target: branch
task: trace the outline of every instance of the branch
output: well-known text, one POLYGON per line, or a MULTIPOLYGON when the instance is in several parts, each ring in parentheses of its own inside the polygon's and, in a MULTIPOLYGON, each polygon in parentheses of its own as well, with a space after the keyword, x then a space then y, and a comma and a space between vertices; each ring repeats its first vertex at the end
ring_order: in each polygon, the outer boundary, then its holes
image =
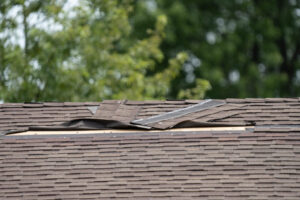
POLYGON ((296 47, 290 62, 291 65, 294 65, 295 61, 296 63, 297 58, 300 54, 300 43, 297 43, 296 47))
POLYGON ((22 5, 23 22, 23 25, 24 29, 23 27, 24 41, 24 45, 25 59, 27 65, 28 63, 27 64, 28 59, 27 61, 28 51, 28 28, 27 17, 28 15, 27 10, 24 3, 22 5))

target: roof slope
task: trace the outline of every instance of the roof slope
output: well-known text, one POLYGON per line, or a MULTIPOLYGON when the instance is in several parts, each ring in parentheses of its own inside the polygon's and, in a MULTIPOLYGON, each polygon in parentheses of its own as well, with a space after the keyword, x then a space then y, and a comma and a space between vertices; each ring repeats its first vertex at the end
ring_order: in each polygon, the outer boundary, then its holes
MULTIPOLYGON (((250 199, 254 200, 275 199, 300 199, 300 103, 298 97, 289 99, 230 99, 209 101, 205 100, 165 101, 105 101, 98 103, 47 103, 25 104, 0 104, 0 130, 3 132, 16 129, 20 131, 39 126, 63 128, 67 125, 95 123, 104 129, 112 123, 117 126, 124 125, 140 128, 158 129, 154 132, 144 131, 130 131, 119 133, 101 133, 94 130, 95 134, 61 135, 0 135, 0 199, 116 199, 231 199, 250 199), (189 129, 185 131, 158 131, 175 127, 220 126, 236 126, 238 125, 251 125, 255 128, 209 131, 197 131, 189 129)), ((66 128, 78 128, 76 125, 66 128)))
POLYGON ((254 133, 246 132, 241 133, 233 132, 199 133, 169 133, 133 134, 104 134, 79 136, 37 137, 21 137, 7 136, 0 139, 0 199, 108 199, 112 198, 143 199, 163 199, 167 198, 188 199, 281 199, 300 199, 300 129, 293 132, 280 133, 271 131, 254 133))
MULTIPOLYGON (((146 119, 164 113, 171 112, 175 110, 189 107, 202 102, 201 100, 165 101, 122 101, 112 100, 95 103, 37 103, 13 104, 9 103, 0 105, 0 132, 4 132, 14 130, 26 130, 30 127, 43 126, 47 126, 51 127, 72 120, 79 119, 116 120, 126 124, 131 124, 132 121, 138 119, 146 119)), ((265 99, 229 99, 223 100, 224 104, 219 106, 210 108, 182 116, 178 118, 166 120, 148 125, 153 128, 162 129, 175 127, 179 124, 181 127, 200 126, 217 126, 215 125, 230 126, 245 125, 254 124, 259 126, 274 125, 298 125, 300 122, 300 103, 299 98, 269 98, 265 99), (193 123, 185 123, 187 121, 193 123)))

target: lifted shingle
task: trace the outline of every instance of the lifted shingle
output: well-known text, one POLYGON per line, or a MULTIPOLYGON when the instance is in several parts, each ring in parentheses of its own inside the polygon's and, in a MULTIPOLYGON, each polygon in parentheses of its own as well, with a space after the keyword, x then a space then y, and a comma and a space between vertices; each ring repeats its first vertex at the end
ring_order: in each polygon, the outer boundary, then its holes
POLYGON ((199 112, 199 111, 208 109, 225 104, 225 102, 224 101, 212 100, 207 100, 200 103, 184 108, 176 110, 162 114, 158 115, 145 119, 141 119, 132 121, 133 124, 144 125, 155 123, 162 121, 178 118, 191 113, 195 112, 199 112))

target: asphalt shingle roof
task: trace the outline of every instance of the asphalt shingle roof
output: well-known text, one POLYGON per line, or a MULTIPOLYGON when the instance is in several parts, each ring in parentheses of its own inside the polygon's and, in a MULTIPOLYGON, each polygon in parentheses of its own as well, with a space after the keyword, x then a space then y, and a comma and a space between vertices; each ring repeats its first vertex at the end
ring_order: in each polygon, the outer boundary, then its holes
POLYGON ((300 137, 299 130, 294 132, 282 133, 271 132, 265 133, 244 132, 240 133, 233 132, 219 133, 189 133, 113 134, 103 134, 83 136, 29 137, 18 137, 8 136, 0 141, 0 199, 108 199, 112 198, 143 199, 200 199, 296 199, 300 199, 300 137))
MULTIPOLYGON (((20 136, 16 134, 0 136, 0 199, 142 199, 279 199, 300 200, 300 103, 298 98, 286 99, 223 99, 224 105, 188 114, 178 118, 165 120, 160 123, 151 124, 152 128, 165 129, 178 126, 199 125, 209 126, 224 125, 230 126, 239 125, 252 125, 253 129, 225 131, 177 131, 139 132, 130 131, 126 133, 110 133, 75 135, 54 135, 20 136)), ((198 100, 179 101, 105 101, 98 103, 48 103, 26 104, 0 104, 0 130, 5 132, 12 129, 24 130, 29 127, 58 125, 76 119, 92 119, 115 120, 125 123, 130 123, 134 120, 147 118, 191 106, 204 101, 198 100)))

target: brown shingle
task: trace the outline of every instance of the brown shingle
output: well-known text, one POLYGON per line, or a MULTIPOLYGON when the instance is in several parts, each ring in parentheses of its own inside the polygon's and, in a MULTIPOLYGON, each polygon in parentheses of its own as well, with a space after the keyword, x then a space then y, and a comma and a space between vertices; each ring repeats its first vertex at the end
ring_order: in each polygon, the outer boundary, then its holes
POLYGON ((78 136, 39 137, 35 136, 21 137, 4 136, 0 140, 0 199, 26 198, 30 199, 83 199, 87 198, 98 199, 103 197, 110 198, 172 198, 188 199, 192 198, 219 199, 274 199, 276 193, 278 199, 295 199, 300 198, 300 174, 298 169, 300 165, 300 132, 292 133, 281 133, 273 134, 260 132, 230 133, 221 132, 191 133, 187 132, 170 134, 164 133, 145 133, 123 135, 109 134, 78 136))
MULTIPOLYGON (((267 99, 226 99, 227 104, 221 106, 187 114, 177 119, 170 119, 155 123, 155 127, 165 129, 189 121, 186 127, 193 125, 202 126, 229 126, 255 124, 254 129, 245 131, 193 132, 147 132, 116 134, 112 133, 108 134, 51 136, 28 136, 22 137, 0 136, 0 199, 124 199, 200 199, 300 199, 300 119, 300 104, 298 98, 269 98, 267 99)), ((102 102, 60 103, 0 104, 0 132, 14 129, 25 130, 29 127, 58 125, 73 119, 106 119, 117 120, 129 124, 132 119, 146 118, 184 108, 203 102, 199 100, 171 101, 145 101, 107 100, 102 102), (88 106, 100 106, 95 114, 89 111, 88 106)))

